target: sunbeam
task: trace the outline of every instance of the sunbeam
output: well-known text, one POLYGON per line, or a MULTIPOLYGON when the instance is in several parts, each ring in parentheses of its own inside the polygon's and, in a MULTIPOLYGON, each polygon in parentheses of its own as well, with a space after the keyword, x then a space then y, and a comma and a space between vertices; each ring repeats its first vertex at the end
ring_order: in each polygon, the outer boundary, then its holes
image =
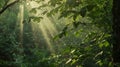
POLYGON ((51 44, 50 39, 48 33, 48 32, 45 27, 44 22, 42 25, 41 23, 39 27, 42 32, 42 33, 47 44, 48 49, 53 53, 54 53, 54 50, 51 44))
MULTIPOLYGON (((44 19, 39 22, 41 23, 35 23, 33 20, 31 24, 32 28, 33 37, 34 43, 37 47, 38 46, 42 47, 43 44, 45 47, 45 44, 39 41, 44 40, 45 41, 48 49, 51 53, 55 53, 54 46, 53 41, 52 43, 52 38, 58 33, 57 29, 54 25, 54 21, 53 23, 50 19, 49 20, 47 16, 43 16, 44 19), (43 35, 43 38, 40 36, 43 35)), ((29 5, 30 9, 38 7, 40 4, 39 4, 34 1, 27 1, 27 5, 29 5)), ((38 13, 34 14, 38 16, 38 15, 44 11, 41 10, 37 10, 38 13)), ((45 0, 44 3, 46 3, 50 0, 45 0)))
POLYGON ((19 31, 20 29, 19 39, 20 41, 19 40, 20 44, 20 47, 22 47, 23 39, 23 24, 24 12, 24 5, 21 4, 19 7, 18 19, 19 31))
POLYGON ((56 27, 54 26, 53 22, 52 22, 46 17, 44 18, 46 19, 41 22, 45 25, 44 26, 52 37, 54 37, 56 35, 57 31, 56 27))

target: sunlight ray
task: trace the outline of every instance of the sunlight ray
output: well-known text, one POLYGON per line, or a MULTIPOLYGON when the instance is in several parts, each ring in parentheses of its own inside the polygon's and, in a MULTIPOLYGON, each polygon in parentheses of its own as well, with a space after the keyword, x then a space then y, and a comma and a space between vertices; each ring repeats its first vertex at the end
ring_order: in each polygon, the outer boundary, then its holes
POLYGON ((34 44, 37 48, 38 47, 40 46, 41 49, 42 47, 42 45, 38 45, 41 43, 39 37, 40 39, 40 35, 39 26, 37 23, 31 23, 32 28, 31 26, 33 38, 34 44))
MULTIPOLYGON (((38 38, 38 36, 41 32, 43 36, 43 39, 47 44, 48 49, 52 52, 54 53, 55 52, 53 48, 54 46, 52 42, 51 41, 52 38, 58 33, 57 28, 54 26, 54 22, 51 22, 50 19, 49 20, 47 16, 43 16, 44 19, 40 21, 42 22, 38 23, 34 23, 34 20, 32 24, 31 22, 33 36, 34 40, 34 45, 35 43, 37 47, 38 45, 41 46, 42 46, 41 42, 39 41, 41 40, 39 36, 38 38)), ((27 4, 31 6, 28 6, 32 9, 33 8, 35 8, 39 6, 41 4, 39 4, 34 1, 27 1, 27 4)), ((38 10, 39 11, 35 14, 33 15, 37 15, 37 16, 44 11, 38 10)), ((50 0, 46 0, 44 2, 46 3, 50 0)))
POLYGON ((53 23, 47 18, 44 18, 46 19, 42 22, 44 22, 44 26, 45 26, 52 37, 53 37, 57 34, 57 30, 53 23))
POLYGON ((48 46, 48 47, 53 54, 54 52, 54 50, 51 44, 50 39, 48 35, 45 27, 44 24, 42 24, 38 27, 40 28, 45 39, 48 46))
POLYGON ((18 19, 18 23, 20 32, 19 36, 20 44, 21 44, 20 47, 22 47, 23 39, 23 24, 24 12, 24 5, 21 4, 19 7, 18 19))

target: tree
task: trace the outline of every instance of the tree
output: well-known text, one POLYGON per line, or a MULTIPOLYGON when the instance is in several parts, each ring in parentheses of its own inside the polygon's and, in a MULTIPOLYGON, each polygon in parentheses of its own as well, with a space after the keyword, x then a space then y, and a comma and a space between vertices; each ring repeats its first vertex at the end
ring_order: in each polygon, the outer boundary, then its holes
POLYGON ((120 63, 120 58, 119 60, 120 56, 120 4, 119 6, 120 1, 118 0, 113 0, 113 61, 116 65, 116 63, 120 63))

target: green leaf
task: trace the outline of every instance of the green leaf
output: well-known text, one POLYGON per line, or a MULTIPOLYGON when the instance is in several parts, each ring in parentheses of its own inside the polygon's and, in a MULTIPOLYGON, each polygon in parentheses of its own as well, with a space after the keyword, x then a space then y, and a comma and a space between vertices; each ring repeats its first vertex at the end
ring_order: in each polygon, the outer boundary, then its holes
POLYGON ((103 54, 103 51, 101 51, 95 55, 94 59, 103 54))
POLYGON ((74 49, 69 53, 73 54, 75 51, 75 49, 74 49))
POLYGON ((72 61, 71 57, 68 61, 67 60, 65 64, 67 64, 71 62, 72 61))
POLYGON ((57 34, 54 38, 53 36, 53 41, 59 39, 59 36, 57 34))
POLYGON ((74 32, 74 35, 77 37, 81 36, 79 35, 81 34, 77 31, 78 32, 74 32))
POLYGON ((104 44, 105 47, 108 47, 109 46, 109 42, 107 41, 105 41, 104 44))
POLYGON ((40 22, 42 18, 43 20, 43 17, 42 17, 31 17, 31 20, 32 18, 34 22, 40 22))
POLYGON ((35 13, 36 15, 37 11, 36 8, 34 8, 30 10, 30 13, 35 13))
POLYGON ((48 11, 45 11, 41 14, 45 15, 48 11))
POLYGON ((96 62, 97 65, 98 63, 101 67, 103 64, 101 60, 100 60, 96 62))
POLYGON ((109 46, 109 42, 108 41, 104 41, 104 42, 99 44, 100 49, 101 48, 104 47, 108 47, 109 46))
POLYGON ((73 58, 71 65, 75 64, 78 60, 74 59, 73 58))

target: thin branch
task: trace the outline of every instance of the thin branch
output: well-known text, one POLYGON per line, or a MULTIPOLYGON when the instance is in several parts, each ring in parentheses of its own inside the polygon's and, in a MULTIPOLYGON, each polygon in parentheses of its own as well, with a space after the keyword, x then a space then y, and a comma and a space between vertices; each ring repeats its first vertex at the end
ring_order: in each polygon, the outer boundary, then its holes
POLYGON ((20 1, 18 0, 15 1, 5 6, 0 10, 0 14, 1 14, 8 8, 18 2, 20 1))

